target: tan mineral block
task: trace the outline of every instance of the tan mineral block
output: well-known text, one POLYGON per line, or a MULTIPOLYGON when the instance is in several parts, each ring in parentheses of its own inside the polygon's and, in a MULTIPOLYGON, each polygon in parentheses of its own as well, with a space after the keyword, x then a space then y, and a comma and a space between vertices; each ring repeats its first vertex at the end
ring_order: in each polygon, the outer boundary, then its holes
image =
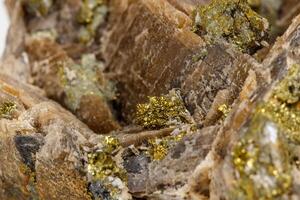
POLYGON ((108 82, 100 69, 89 69, 89 66, 81 66, 81 69, 78 69, 73 66, 78 66, 57 43, 48 38, 40 38, 38 39, 33 37, 28 39, 26 42, 26 47, 31 63, 31 70, 34 83, 45 90, 47 96, 59 102, 74 113, 77 117, 87 124, 91 129, 100 134, 108 133, 119 128, 118 124, 115 120, 107 101, 105 95, 102 90, 97 88, 103 86, 105 88, 108 82), (88 69, 91 70, 87 72, 83 69, 88 69), (72 82, 77 82, 75 87, 72 82), (93 91, 91 87, 95 88, 93 91))
POLYGON ((74 116, 59 105, 47 99, 40 90, 32 86, 19 83, 15 80, 7 76, 0 75, 0 103, 1 107, 0 130, 0 154, 2 161, 0 164, 0 198, 10 200, 34 198, 45 199, 90 199, 87 189, 87 183, 85 177, 80 173, 79 169, 83 169, 81 147, 86 144, 89 144, 89 138, 97 136, 74 116), (4 115, 3 104, 9 102, 13 105, 11 110, 4 115))
MULTIPOLYGON (((112 1, 111 6, 112 10, 108 24, 109 29, 104 38, 103 54, 106 61, 108 71, 114 74, 119 83, 120 100, 123 114, 127 120, 131 120, 137 104, 145 101, 148 96, 153 96, 165 94, 171 89, 176 88, 180 88, 185 102, 189 110, 196 119, 197 123, 208 125, 216 121, 220 116, 216 108, 220 105, 225 104, 231 105, 238 94, 240 90, 240 86, 244 81, 247 75, 248 71, 256 62, 248 56, 241 53, 222 41, 218 44, 209 45, 204 43, 201 37, 195 34, 191 31, 192 21, 188 15, 178 10, 176 6, 180 1, 162 1, 144 0, 142 1, 122 1, 122 4, 118 4, 119 1, 112 1), (216 104, 211 112, 210 109, 214 103, 214 98, 219 95, 217 93, 228 89, 227 95, 216 104), (211 113, 206 120, 206 115, 210 112, 211 113)), ((194 4, 191 0, 190 5, 194 4)))
POLYGON ((168 91, 171 87, 179 87, 178 80, 182 74, 190 65, 192 61, 192 55, 196 53, 204 44, 201 38, 190 31, 192 21, 188 16, 174 8, 171 4, 163 0, 122 1, 122 5, 116 0, 111 3, 112 12, 110 16, 109 23, 110 30, 108 31, 104 40, 103 54, 107 64, 107 68, 115 74, 118 81, 120 81, 119 88, 121 101, 126 115, 134 113, 136 104, 145 100, 148 95, 159 95, 168 91))

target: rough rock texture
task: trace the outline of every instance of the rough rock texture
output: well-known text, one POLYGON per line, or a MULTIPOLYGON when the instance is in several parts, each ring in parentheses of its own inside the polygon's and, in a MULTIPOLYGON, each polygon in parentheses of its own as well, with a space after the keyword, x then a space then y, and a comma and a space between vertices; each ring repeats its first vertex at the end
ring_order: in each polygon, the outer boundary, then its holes
POLYGON ((118 122, 116 122, 108 104, 108 101, 114 98, 114 92, 102 71, 101 67, 93 57, 91 58, 87 57, 85 63, 82 57, 82 63, 77 65, 57 43, 50 38, 41 36, 30 36, 26 42, 26 51, 29 55, 29 59, 31 64, 31 73, 34 84, 45 90, 48 97, 56 100, 64 105, 74 113, 93 130, 98 133, 108 133, 119 128, 118 122))
POLYGON ((108 66, 108 70, 115 73, 119 82, 120 99, 122 99, 124 113, 128 113, 132 114, 136 104, 139 103, 149 95, 158 95, 166 92, 174 85, 178 78, 174 79, 184 72, 185 66, 192 64, 192 57, 196 52, 200 52, 201 48, 204 44, 201 38, 189 31, 192 21, 183 13, 177 10, 166 1, 159 1, 159 4, 155 1, 125 1, 121 4, 117 1, 111 1, 113 10, 109 22, 109 31, 106 36, 103 54, 108 66), (165 52, 165 56, 161 56, 161 52, 165 52), (131 99, 131 101, 125 101, 125 99, 131 99), (124 30, 127 30, 124 35, 124 30))
MULTIPOLYGON (((234 165, 232 155, 237 143, 247 136, 247 131, 253 134, 258 134, 258 137, 265 137, 263 134, 269 134, 268 129, 264 129, 264 126, 268 127, 271 126, 279 135, 288 133, 286 129, 277 123, 268 118, 257 119, 259 105, 272 101, 271 94, 278 85, 278 81, 287 76, 287 72, 295 63, 299 63, 299 57, 298 50, 299 46, 297 39, 299 36, 299 30, 300 16, 295 18, 293 23, 283 37, 279 38, 270 52, 263 64, 266 68, 262 71, 265 81, 261 82, 248 91, 249 98, 243 99, 240 104, 233 108, 232 114, 225 122, 214 143, 212 153, 212 157, 208 163, 212 161, 210 168, 202 168, 198 169, 197 180, 206 173, 210 173, 210 199, 236 199, 243 198, 247 199, 258 198, 258 196, 266 195, 266 192, 273 186, 266 186, 265 190, 257 193, 254 185, 249 185, 249 190, 245 189, 248 195, 243 197, 243 190, 240 190, 241 194, 233 193, 239 191, 235 186, 241 184, 248 184, 247 182, 239 183, 237 180, 241 178, 236 177, 237 169, 234 165), (255 128, 251 123, 256 126, 261 123, 266 125, 260 125, 261 128, 255 128), (242 196, 234 196, 236 195, 242 195, 242 196)), ((280 185, 281 192, 275 194, 272 198, 277 199, 299 199, 297 191, 297 178, 292 181, 293 188, 285 189, 280 185)), ((280 146, 279 150, 267 143, 264 145, 269 145, 260 150, 267 156, 272 156, 266 148, 270 148, 274 151, 280 152, 286 151, 285 147, 280 146)), ((298 170, 292 162, 289 169, 293 169, 290 173, 290 177, 298 177, 298 170)), ((297 149, 293 144, 287 141, 288 148, 297 149)), ((253 141, 263 141, 263 138, 259 139, 257 138, 253 141)), ((286 155, 283 159, 290 159, 286 155)), ((271 180, 273 175, 269 175, 271 180)), ((258 169, 263 168, 260 165, 258 169)), ((284 172, 289 173, 286 169, 284 172)), ((279 157, 277 157, 279 163, 279 157)))
POLYGON ((10 17, 11 24, 7 36, 7 45, 4 53, 2 57, 0 65, 1 69, 1 73, 10 75, 23 82, 27 82, 30 78, 30 67, 26 56, 24 53, 24 41, 26 33, 26 26, 24 20, 24 13, 22 7, 21 1, 14 2, 16 1, 6 1, 7 6, 10 17))
POLYGON ((201 5, 209 3, 209 0, 168 0, 176 9, 185 13, 188 15, 191 15, 196 5, 201 5))
MULTIPOLYGON (((68 0, 63 2, 59 1, 49 4, 53 0, 47 0, 41 3, 46 2, 46 5, 50 5, 52 6, 47 6, 48 12, 42 16, 37 15, 34 13, 42 11, 37 8, 33 10, 33 12, 26 12, 25 21, 28 33, 33 33, 37 31, 46 30, 50 30, 54 31, 57 36, 57 40, 62 46, 66 51, 71 58, 76 59, 80 58, 81 54, 85 53, 98 51, 99 45, 100 43, 99 38, 101 35, 102 30, 105 25, 100 19, 100 22, 92 36, 87 36, 94 42, 86 41, 88 44, 87 46, 85 42, 81 42, 81 36, 82 30, 86 28, 85 24, 79 23, 78 17, 81 9, 87 2, 79 0, 68 0)), ((24 0, 25 4, 23 5, 25 12, 27 7, 33 4, 31 7, 35 7, 34 2, 24 0)), ((15 0, 11 0, 7 3, 15 4, 15 0)), ((91 1, 93 3, 97 1, 91 1)))
POLYGON ((1 158, 3 159, 0 166, 1 170, 1 191, 0 195, 1 199, 24 199, 40 197, 42 199, 60 199, 64 198, 73 199, 91 199, 87 192, 87 184, 86 179, 79 173, 82 166, 80 149, 81 145, 88 144, 88 140, 94 133, 87 128, 84 124, 79 121, 70 113, 54 102, 47 100, 41 91, 31 86, 21 84, 7 76, 1 75, 0 78, 1 92, 1 102, 9 101, 16 104, 16 108, 13 112, 11 118, 1 118, 1 158))
MULTIPOLYGON (((215 96, 221 96, 226 95, 217 104, 231 104, 240 89, 239 87, 246 77, 247 71, 256 63, 246 56, 224 44, 208 45, 198 36, 191 31, 191 20, 186 14, 178 10, 169 3, 165 1, 157 1, 145 0, 143 1, 125 1, 121 4, 116 1, 111 1, 112 9, 108 24, 109 28, 104 39, 103 55, 107 65, 107 70, 115 74, 115 78, 119 81, 118 90, 120 94, 119 100, 121 105, 121 110, 125 118, 130 120, 137 104, 145 101, 148 96, 152 96, 164 94, 173 88, 182 88, 183 96, 190 112, 192 113, 199 124, 209 124, 216 119, 205 119, 206 113, 216 111, 215 108, 210 109, 214 103, 215 96)), ((210 114, 209 118, 217 118, 214 114, 210 114)))
MULTIPOLYGON (((211 149, 211 145, 219 128, 220 127, 216 126, 214 127, 209 127, 186 137, 168 151, 168 155, 163 160, 152 162, 144 155, 129 155, 125 161, 124 166, 128 173, 128 187, 130 192, 137 197, 151 197, 160 199, 158 194, 155 194, 156 191, 164 191, 162 197, 170 191, 171 194, 175 188, 179 188, 187 184, 193 170, 197 165, 203 161, 207 154, 211 149)), ((207 190, 207 188, 203 188, 203 190, 207 190)))
MULTIPOLYGON (((6 0, 12 21, 11 33, 8 38, 8 45, 0 67, 5 75, 0 75, 0 158, 0 199, 94 199, 117 200, 143 199, 206 200, 299 199, 299 175, 300 113, 299 109, 300 91, 299 81, 300 65, 300 16, 296 17, 284 35, 273 44, 265 41, 256 41, 265 47, 254 56, 239 51, 230 41, 219 38, 214 42, 193 32, 195 19, 194 8, 211 2, 203 0, 129 0, 91 1, 79 0, 57 1, 21 1, 6 0), (36 7, 36 3, 46 6, 46 10, 36 7), (136 107, 140 108, 151 113, 137 112, 136 107), (176 92, 166 100, 166 95, 176 92), (120 128, 119 124, 130 126, 120 128), (16 31, 17 38, 12 37, 16 31), (29 84, 37 85, 39 89, 29 84), (150 127, 148 122, 154 122, 150 127), (117 90, 115 94, 114 83, 117 90)), ((291 19, 299 13, 298 2, 293 0, 263 0, 259 2, 249 0, 250 5, 260 13, 271 14, 263 10, 275 11, 275 21, 270 23, 273 28, 277 26, 283 29, 291 23, 291 19)))
MULTIPOLYGON (((181 141, 172 149, 170 151, 165 159, 158 163, 151 163, 149 167, 149 174, 147 192, 149 196, 153 192, 160 190, 166 190, 170 189, 179 188, 187 184, 188 180, 192 173, 191 169, 195 169, 197 165, 203 161, 212 147, 213 141, 220 127, 218 126, 214 126, 205 128, 198 132, 186 137, 181 141)), ((208 192, 208 188, 202 187, 201 189, 203 193, 208 192)))
MULTIPOLYGON (((108 101, 112 101, 115 97, 112 85, 103 73, 103 67, 93 66, 87 71, 81 72, 81 69, 73 69, 72 64, 79 63, 84 54, 88 53, 99 47, 99 42, 97 38, 91 45, 86 45, 78 41, 78 29, 83 28, 76 22, 76 17, 83 3, 77 0, 69 1, 60 4, 58 2, 53 6, 57 9, 46 17, 33 17, 21 8, 26 7, 19 1, 15 1, 11 0, 6 2, 12 22, 8 36, 8 45, 6 49, 0 65, 3 73, 13 76, 24 82, 32 83, 44 89, 48 97, 59 102, 73 112, 93 130, 98 133, 108 133, 120 127, 112 113, 111 108, 108 101), (64 71, 63 66, 67 59, 71 63, 68 71, 64 71), (74 87, 73 83, 78 82, 74 87), (92 91, 91 87, 95 88, 92 91), (100 109, 93 109, 97 107, 100 109)), ((54 8, 50 8, 49 12, 53 10, 54 8)), ((101 32, 99 27, 98 32, 101 32)), ((95 35, 95 38, 99 36, 95 35)), ((81 67, 86 68, 86 66, 81 67)))

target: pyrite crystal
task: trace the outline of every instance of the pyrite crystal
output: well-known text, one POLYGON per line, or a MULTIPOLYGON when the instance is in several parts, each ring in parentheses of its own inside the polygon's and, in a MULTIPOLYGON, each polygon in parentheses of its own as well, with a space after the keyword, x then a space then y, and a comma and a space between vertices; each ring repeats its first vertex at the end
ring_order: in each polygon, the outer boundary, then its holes
POLYGON ((12 112, 16 109, 16 104, 13 102, 8 101, 6 102, 1 103, 0 108, 0 118, 9 118, 12 116, 10 116, 12 112))
POLYGON ((267 20, 258 15, 256 12, 251 9, 246 0, 212 0, 210 4, 203 6, 199 6, 195 11, 195 28, 205 32, 207 39, 208 37, 211 41, 223 38, 229 42, 233 44, 243 51, 247 51, 260 45, 260 41, 265 37, 268 26, 267 20))
POLYGON ((176 124, 188 122, 188 117, 189 113, 186 109, 182 100, 174 90, 170 94, 158 97, 149 97, 148 102, 144 104, 137 104, 136 121, 137 123, 145 128, 160 128, 172 125, 172 124, 176 124))
POLYGON ((241 141, 236 144, 232 153, 233 164, 238 174, 238 179, 236 183, 237 187, 234 191, 232 199, 252 199, 259 198, 266 199, 283 198, 291 191, 292 183, 292 175, 291 171, 293 167, 293 161, 291 149, 292 144, 299 144, 299 112, 297 105, 300 96, 297 93, 300 66, 297 64, 291 66, 285 78, 277 84, 269 100, 258 107, 247 131, 242 137, 241 141))
POLYGON ((235 188, 232 192, 232 199, 253 199, 257 198, 264 199, 272 199, 284 196, 290 192, 292 184, 292 180, 291 167, 289 163, 289 156, 283 133, 276 124, 263 117, 258 114, 253 120, 249 128, 249 132, 245 133, 241 141, 237 143, 232 153, 233 161, 232 161, 236 170, 238 179, 235 184, 235 188))
POLYGON ((103 189, 108 192, 108 196, 113 199, 119 199, 122 192, 122 190, 125 186, 127 181, 127 176, 125 170, 118 166, 116 162, 113 157, 113 153, 120 147, 119 141, 115 138, 108 136, 104 140, 103 148, 101 150, 94 152, 88 154, 88 160, 87 169, 88 173, 92 176, 92 182, 100 184, 103 189))
POLYGON ((300 200, 300 4, 299 0, 65 0, 5 0, 10 18, 11 26, 7 35, 7 46, 0 62, 0 200, 38 199, 43 200, 131 200, 135 199, 158 200, 300 200))

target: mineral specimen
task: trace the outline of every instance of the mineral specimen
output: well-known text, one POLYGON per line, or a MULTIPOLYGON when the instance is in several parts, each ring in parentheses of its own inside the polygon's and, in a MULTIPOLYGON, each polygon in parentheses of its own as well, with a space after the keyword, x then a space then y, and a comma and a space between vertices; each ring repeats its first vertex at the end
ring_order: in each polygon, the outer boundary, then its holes
POLYGON ((249 130, 242 138, 243 138, 234 148, 232 155, 233 159, 233 163, 237 172, 238 179, 235 184, 236 186, 230 195, 232 199, 253 199, 257 198, 266 199, 272 199, 284 196, 290 192, 292 183, 291 167, 289 165, 289 157, 284 138, 283 132, 271 121, 258 114, 251 122, 249 130))
POLYGON ((114 93, 113 84, 107 79, 103 73, 103 64, 96 59, 93 54, 82 55, 80 63, 77 63, 69 57, 65 51, 59 46, 49 34, 38 34, 36 33, 27 40, 26 46, 32 66, 32 73, 34 82, 42 88, 44 88, 48 96, 60 102, 73 112, 83 121, 87 123, 90 128, 99 133, 106 133, 119 128, 118 122, 116 122, 108 104, 108 102, 115 98, 114 93), (45 78, 45 72, 47 76, 45 78))
POLYGON ((300 16, 294 17, 300 13, 298 0, 71 0, 64 1, 40 0, 5 0, 11 20, 5 53, 0 63, 0 151, 0 199, 16 200, 20 199, 123 200, 140 199, 209 200, 282 200, 295 200, 300 198, 300 87, 300 16), (284 32, 283 37, 276 38, 284 32))
MULTIPOLYGON (((220 113, 217 108, 224 103, 230 106, 240 90, 242 85, 246 78, 248 70, 257 65, 257 63, 246 55, 223 43, 219 43, 210 45, 197 35, 191 31, 193 22, 188 15, 175 9, 172 4, 167 1, 159 0, 158 2, 149 0, 143 1, 128 1, 128 4, 119 4, 119 1, 111 0, 112 7, 111 14, 108 18, 108 31, 103 38, 103 56, 107 64, 107 70, 114 74, 118 83, 117 87, 119 94, 117 101, 120 107, 122 116, 128 122, 132 122, 134 117, 135 109, 138 104, 145 103, 149 96, 159 96, 167 93, 174 88, 180 88, 183 100, 188 110, 199 124, 211 125, 220 118, 220 113), (121 15, 125 14, 121 21, 117 16, 121 15), (135 45, 131 45, 133 41, 135 45)), ((194 1, 192 5, 196 6, 198 1, 194 1)))
POLYGON ((294 22, 282 38, 274 46, 269 55, 263 64, 267 66, 264 74, 266 79, 263 84, 258 84, 252 92, 257 95, 252 99, 248 99, 238 106, 234 112, 225 124, 225 129, 216 140, 214 152, 214 167, 208 170, 211 175, 211 186, 219 185, 223 188, 212 187, 210 195, 214 198, 237 199, 253 199, 257 198, 266 199, 289 199, 298 198, 297 187, 297 179, 298 169, 297 165, 298 155, 298 129, 298 111, 297 106, 298 102, 297 91, 297 81, 299 67, 298 62, 299 58, 299 54, 291 54, 299 45, 293 42, 298 36, 299 18, 298 16, 294 22), (218 160, 226 148, 232 154, 227 154, 222 161, 218 160), (266 77, 272 77, 270 80, 266 77), (219 192, 223 190, 227 192, 219 192))
POLYGON ((167 95, 159 97, 149 97, 149 102, 144 104, 137 104, 136 121, 137 123, 145 128, 150 128, 155 129, 177 124, 182 123, 186 123, 190 122, 191 123, 188 111, 187 111, 179 94, 174 91, 167 95))
POLYGON ((265 103, 258 106, 250 123, 248 130, 242 137, 242 139, 234 148, 232 155, 233 163, 238 173, 239 180, 236 182, 237 188, 234 189, 231 199, 248 199, 261 198, 266 199, 285 198, 291 190, 292 185, 291 158, 291 154, 289 146, 292 143, 299 144, 299 112, 296 106, 291 104, 297 103, 299 95, 294 92, 297 87, 297 78, 299 74, 299 65, 294 65, 288 68, 290 68, 286 76, 274 89, 271 98, 265 103), (256 177, 264 178, 261 183, 256 177))
MULTIPOLYGON (((99 184, 98 188, 99 187, 104 189, 103 190, 109 192, 105 196, 110 196, 109 199, 120 199, 122 192, 126 187, 127 177, 125 170, 120 167, 114 159, 113 154, 120 146, 119 141, 115 138, 108 136, 105 137, 103 147, 99 150, 88 154, 88 158, 87 169, 88 173, 93 177, 91 182, 99 184)), ((102 197, 103 199, 103 194, 102 197)))
POLYGON ((208 5, 200 6, 195 12, 195 22, 196 31, 203 31, 208 39, 214 41, 223 38, 232 43, 240 49, 247 52, 251 52, 251 49, 257 47, 266 34, 266 31, 268 27, 268 23, 267 20, 261 17, 251 9, 247 3, 247 0, 214 0, 208 5))
POLYGON ((100 25, 104 23, 108 12, 107 3, 103 0, 83 0, 83 3, 79 12, 77 20, 80 23, 84 25, 80 28, 79 36, 79 40, 84 43, 89 43, 94 38, 97 31, 97 29, 100 25))
POLYGON ((47 15, 53 4, 53 1, 51 0, 21 0, 23 1, 27 11, 32 14, 40 17, 43 16, 47 15))
POLYGON ((0 118, 10 118, 10 116, 14 109, 15 111, 16 107, 16 104, 12 102, 8 102, 10 101, 6 102, 3 102, 0 106, 0 118))
POLYGON ((90 199, 87 189, 87 183, 78 170, 81 162, 79 146, 87 142, 94 133, 78 120, 70 113, 57 104, 40 95, 40 90, 31 86, 22 84, 6 76, 0 75, 0 99, 5 102, 9 99, 13 99, 15 103, 6 104, 6 111, 10 111, 14 109, 14 117, 0 119, 0 133, 1 143, 0 152, 2 159, 0 166, 1 175, 0 188, 0 199, 59 199, 63 198, 78 199, 90 199), (71 148, 66 149, 69 144, 71 148))

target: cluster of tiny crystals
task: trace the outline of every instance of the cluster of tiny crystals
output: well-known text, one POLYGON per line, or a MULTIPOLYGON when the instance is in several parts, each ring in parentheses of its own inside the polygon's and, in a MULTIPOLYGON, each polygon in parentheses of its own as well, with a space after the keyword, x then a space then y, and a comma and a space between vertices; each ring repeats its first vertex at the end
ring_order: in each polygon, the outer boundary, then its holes
POLYGON ((178 128, 169 135, 161 138, 152 138, 147 141, 148 148, 147 153, 151 158, 152 160, 156 160, 158 161, 164 159, 168 153, 170 149, 183 139, 184 136, 195 131, 195 127, 189 119, 189 114, 182 100, 175 91, 171 91, 168 95, 150 97, 147 103, 142 104, 138 104, 136 114, 136 120, 137 124, 147 129, 159 129, 172 126, 178 126, 178 128))
POLYGON ((103 187, 108 191, 109 191, 112 197, 116 197, 121 191, 123 182, 127 183, 127 175, 124 169, 119 166, 114 159, 113 156, 114 151, 117 151, 120 146, 119 141, 115 138, 111 136, 106 136, 104 140, 104 145, 102 149, 98 151, 94 152, 88 154, 88 171, 93 177, 94 181, 100 181, 103 187))
POLYGON ((26 9, 29 13, 39 17, 46 16, 50 11, 53 5, 53 0, 22 0, 23 4, 24 4, 26 9))
POLYGON ((290 66, 287 74, 275 87, 267 101, 263 102, 257 107, 247 132, 243 135, 241 140, 235 146, 232 153, 232 158, 233 164, 237 172, 239 179, 235 193, 235 198, 240 198, 251 199, 259 197, 262 199, 269 199, 280 198, 288 194, 292 185, 291 169, 293 164, 297 165, 297 161, 293 163, 293 154, 291 146, 300 144, 300 108, 299 104, 300 96, 300 87, 299 83, 300 77, 300 65, 297 64, 290 66))
POLYGON ((253 11, 246 0, 212 0, 210 4, 206 5, 202 5, 198 7, 195 11, 194 16, 195 17, 194 22, 195 23, 194 28, 196 32, 200 31, 205 33, 205 38, 209 41, 216 41, 221 38, 225 39, 229 42, 233 44, 241 50, 247 52, 251 51, 251 49, 256 48, 266 35, 268 24, 267 20, 258 15, 255 11, 253 11))
POLYGON ((12 116, 10 116, 12 112, 16 109, 16 104, 10 101, 5 102, 1 103, 0 108, 0 118, 9 118, 12 116))
POLYGON ((140 104, 137 106, 136 119, 137 124, 141 125, 145 128, 153 129, 157 129, 168 126, 172 124, 176 124, 181 123, 186 121, 185 117, 187 112, 183 103, 182 100, 175 96, 171 96, 165 95, 167 96, 153 97, 149 97, 149 101, 144 104, 140 104))
POLYGON ((186 134, 187 136, 187 132, 185 131, 180 131, 180 133, 173 135, 167 136, 163 138, 156 138, 148 140, 148 141, 149 146, 148 153, 153 161, 154 160, 158 161, 164 159, 168 153, 170 148, 174 146, 177 142, 181 141, 186 134))

